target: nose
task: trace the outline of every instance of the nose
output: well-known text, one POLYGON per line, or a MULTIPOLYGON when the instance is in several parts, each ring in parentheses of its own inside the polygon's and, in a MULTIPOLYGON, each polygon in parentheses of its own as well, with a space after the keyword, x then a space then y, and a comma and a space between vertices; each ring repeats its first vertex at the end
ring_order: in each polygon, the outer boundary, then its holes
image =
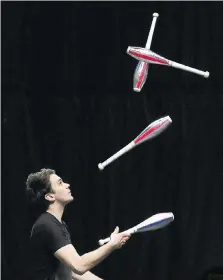
POLYGON ((66 188, 70 188, 70 184, 66 184, 66 188))

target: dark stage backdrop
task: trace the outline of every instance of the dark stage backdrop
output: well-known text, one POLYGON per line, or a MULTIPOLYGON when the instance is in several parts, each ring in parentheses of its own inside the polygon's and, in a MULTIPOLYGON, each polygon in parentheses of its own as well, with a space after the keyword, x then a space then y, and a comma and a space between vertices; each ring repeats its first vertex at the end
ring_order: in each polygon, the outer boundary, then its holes
POLYGON ((25 183, 27 175, 44 167, 54 168, 66 182, 70 182, 75 201, 67 207, 64 218, 69 225, 73 243, 80 254, 95 249, 99 238, 106 237, 118 224, 121 230, 128 228, 158 212, 171 211, 175 214, 175 221, 168 227, 159 231, 135 235, 123 249, 115 252, 92 271, 107 280, 125 279, 192 280, 206 279, 205 275, 211 270, 219 271, 223 266, 223 191, 222 152, 223 88, 222 77, 223 21, 222 17, 223 3, 218 2, 46 2, 2 2, 2 154, 2 280, 28 280, 29 252, 29 235, 33 220, 25 198, 25 183), (209 80, 196 75, 171 68, 154 65, 150 67, 147 81, 141 93, 132 92, 133 75, 137 62, 125 53, 128 46, 145 46, 154 11, 159 13, 151 49, 165 57, 210 72, 209 80), (103 172, 99 172, 97 165, 129 142, 150 123, 163 115, 170 115, 173 121, 172 125, 159 137, 138 147, 107 167, 103 172))

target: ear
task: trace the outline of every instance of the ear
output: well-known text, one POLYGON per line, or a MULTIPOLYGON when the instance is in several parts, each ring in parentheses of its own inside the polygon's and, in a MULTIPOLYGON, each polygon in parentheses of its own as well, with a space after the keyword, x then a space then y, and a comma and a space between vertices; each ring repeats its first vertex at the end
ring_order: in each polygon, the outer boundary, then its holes
POLYGON ((55 201, 55 199, 54 194, 50 193, 48 193, 45 195, 45 199, 51 202, 55 201))

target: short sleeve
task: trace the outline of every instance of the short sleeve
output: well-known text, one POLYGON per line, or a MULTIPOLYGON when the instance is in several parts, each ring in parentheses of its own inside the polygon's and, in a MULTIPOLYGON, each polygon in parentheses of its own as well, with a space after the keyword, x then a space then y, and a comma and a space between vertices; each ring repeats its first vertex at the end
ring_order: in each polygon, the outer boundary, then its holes
POLYGON ((43 240, 46 245, 53 254, 59 249, 71 243, 70 239, 69 234, 65 226, 56 221, 50 221, 47 223, 43 224, 42 233, 43 240))

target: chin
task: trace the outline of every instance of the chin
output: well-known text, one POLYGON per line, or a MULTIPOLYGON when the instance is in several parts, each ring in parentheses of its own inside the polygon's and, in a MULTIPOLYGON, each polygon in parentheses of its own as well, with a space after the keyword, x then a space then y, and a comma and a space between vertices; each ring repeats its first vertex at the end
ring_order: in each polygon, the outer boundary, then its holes
POLYGON ((68 199, 67 204, 73 201, 74 200, 73 196, 72 196, 68 199))
POLYGON ((72 195, 71 194, 68 198, 67 196, 67 199, 63 201, 64 206, 67 205, 73 201, 74 199, 72 195))

